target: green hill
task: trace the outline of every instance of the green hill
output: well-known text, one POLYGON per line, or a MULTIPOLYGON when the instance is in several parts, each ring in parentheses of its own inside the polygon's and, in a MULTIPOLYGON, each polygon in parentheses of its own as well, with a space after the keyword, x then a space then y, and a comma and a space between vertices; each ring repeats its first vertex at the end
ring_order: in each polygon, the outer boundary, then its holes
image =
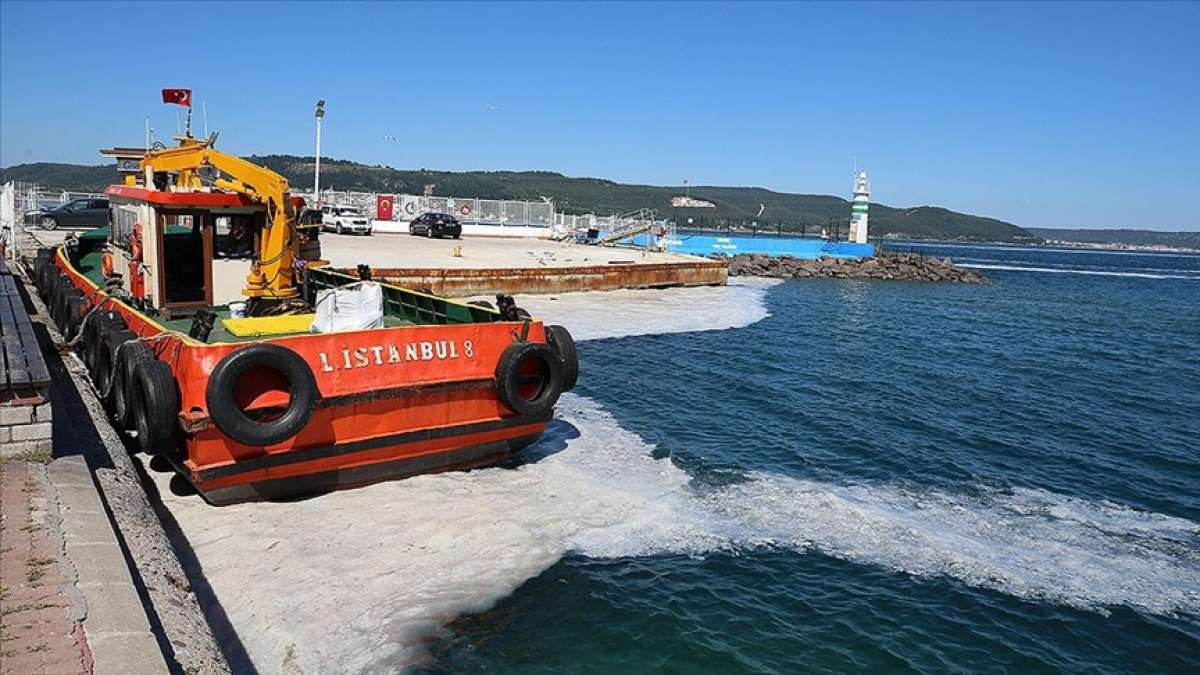
MULTIPOLYGON (((697 226, 749 225, 757 220, 760 228, 815 231, 830 226, 833 220, 845 232, 850 209, 848 200, 834 196, 784 193, 750 187, 693 186, 691 196, 716 203, 716 208, 672 209, 670 199, 681 191, 675 187, 624 184, 597 178, 574 178, 551 172, 532 171, 458 172, 396 169, 322 158, 322 185, 347 190, 421 194, 426 184, 435 184, 434 194, 495 199, 538 199, 543 196, 553 198, 559 208, 570 213, 625 213, 644 208, 658 209, 659 213, 683 224, 690 217, 697 226), (755 218, 761 204, 766 206, 762 217, 755 218)), ((870 208, 871 236, 1002 241, 1026 240, 1035 238, 1027 231, 1011 223, 930 206, 899 208, 873 203, 870 208)), ((89 166, 35 162, 0 169, 0 182, 11 180, 35 182, 50 188, 98 192, 119 179, 112 165, 89 166)), ((309 189, 312 185, 314 158, 285 155, 250 156, 250 160, 269 167, 285 176, 293 186, 309 189)))

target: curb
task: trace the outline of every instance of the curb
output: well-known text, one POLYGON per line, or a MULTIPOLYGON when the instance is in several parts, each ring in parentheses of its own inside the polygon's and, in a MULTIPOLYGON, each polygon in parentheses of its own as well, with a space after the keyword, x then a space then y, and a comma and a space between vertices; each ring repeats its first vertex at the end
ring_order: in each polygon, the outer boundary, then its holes
POLYGON ((118 542, 107 516, 84 458, 79 455, 55 459, 46 469, 50 489, 48 493, 58 512, 67 567, 74 577, 74 586, 82 601, 79 605, 72 603, 74 612, 82 622, 85 638, 91 653, 94 673, 98 675, 132 673, 149 675, 170 672, 159 648, 118 542))

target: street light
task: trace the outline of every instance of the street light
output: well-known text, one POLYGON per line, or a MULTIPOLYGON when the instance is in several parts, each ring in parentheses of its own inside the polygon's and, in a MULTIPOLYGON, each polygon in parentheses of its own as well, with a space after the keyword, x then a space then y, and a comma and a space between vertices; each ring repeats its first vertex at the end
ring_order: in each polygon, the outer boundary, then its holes
POLYGON ((316 104, 315 114, 316 120, 316 147, 315 154, 316 156, 314 182, 314 190, 317 206, 320 206, 319 178, 320 174, 320 149, 321 123, 325 113, 324 107, 325 103, 325 99, 319 99, 316 104))

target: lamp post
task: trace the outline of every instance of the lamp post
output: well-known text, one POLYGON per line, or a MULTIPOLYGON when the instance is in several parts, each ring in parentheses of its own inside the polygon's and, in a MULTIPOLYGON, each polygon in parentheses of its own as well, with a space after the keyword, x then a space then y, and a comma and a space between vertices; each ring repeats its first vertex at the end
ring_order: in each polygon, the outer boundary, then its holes
POLYGON ((319 177, 320 177, 320 149, 321 127, 322 120, 325 114, 324 106, 325 104, 325 99, 319 99, 316 104, 315 114, 316 120, 316 147, 315 151, 316 159, 315 163, 314 190, 316 202, 318 207, 320 206, 319 177))

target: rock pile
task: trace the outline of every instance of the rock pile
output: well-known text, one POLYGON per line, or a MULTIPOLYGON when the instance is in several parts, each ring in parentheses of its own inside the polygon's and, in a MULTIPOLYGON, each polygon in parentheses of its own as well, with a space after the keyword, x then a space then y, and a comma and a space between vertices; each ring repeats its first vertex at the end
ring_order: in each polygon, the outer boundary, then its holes
POLYGON ((729 258, 729 276, 759 276, 788 279, 814 278, 866 279, 946 282, 961 283, 987 283, 987 278, 973 271, 955 266, 948 258, 939 258, 910 253, 902 253, 862 259, 846 259, 826 257, 818 259, 802 259, 791 257, 775 257, 759 254, 741 254, 729 258))

